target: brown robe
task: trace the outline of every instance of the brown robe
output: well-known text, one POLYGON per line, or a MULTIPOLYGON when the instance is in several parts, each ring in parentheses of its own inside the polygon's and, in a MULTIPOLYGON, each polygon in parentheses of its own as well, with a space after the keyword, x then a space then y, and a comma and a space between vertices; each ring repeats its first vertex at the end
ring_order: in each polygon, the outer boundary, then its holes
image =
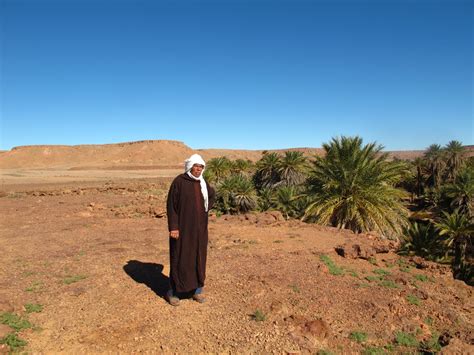
MULTIPOLYGON (((169 230, 179 230, 179 239, 170 238, 170 284, 174 291, 179 292, 188 292, 204 285, 206 273, 207 250, 208 240, 208 214, 205 210, 204 206, 204 202, 199 181, 193 179, 186 174, 181 174, 175 178, 171 185, 168 196, 167 205, 168 226, 169 230)), ((211 209, 214 201, 215 194, 214 189, 206 182, 208 191, 208 209, 211 209)))

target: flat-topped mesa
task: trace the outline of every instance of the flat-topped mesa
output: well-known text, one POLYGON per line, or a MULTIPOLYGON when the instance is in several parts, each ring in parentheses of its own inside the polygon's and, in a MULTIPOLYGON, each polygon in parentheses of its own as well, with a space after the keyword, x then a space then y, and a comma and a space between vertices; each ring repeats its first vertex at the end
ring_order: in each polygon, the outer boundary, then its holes
POLYGON ((70 169, 68 168, 87 167, 96 168, 142 166, 146 167, 153 166, 175 166, 181 164, 190 155, 194 152, 190 147, 186 146, 183 142, 167 140, 143 140, 145 141, 115 143, 111 144, 59 145, 33 145, 16 147, 0 155, 0 169, 16 169, 20 168, 27 169, 32 168, 36 169, 47 168, 70 169))
MULTIPOLYGON (((96 147, 98 148, 112 146, 128 146, 132 145, 155 144, 163 144, 161 143, 168 144, 177 146, 181 146, 188 147, 182 141, 170 140, 142 140, 138 141, 124 142, 115 143, 93 144, 64 145, 58 144, 59 145, 54 144, 50 145, 28 145, 16 146, 11 149, 11 151, 35 148, 69 148, 92 147, 96 147)), ((0 150, 0 152, 9 152, 6 150, 0 150)))
MULTIPOLYGON (((95 169, 114 170, 122 168, 127 170, 136 169, 165 169, 171 167, 182 167, 184 160, 192 154, 197 153, 201 154, 206 161, 213 158, 224 156, 230 159, 247 159, 258 162, 264 152, 275 152, 283 155, 285 151, 301 151, 310 159, 316 156, 323 156, 325 151, 321 148, 311 148, 307 147, 280 149, 256 150, 230 149, 192 149, 181 141, 169 140, 142 140, 138 141, 102 144, 61 145, 30 145, 14 147, 9 151, 0 152, 0 169, 75 169, 82 170, 95 169)), ((392 159, 397 158, 410 160, 423 156, 424 150, 408 150, 406 151, 386 151, 392 159)), ((467 156, 474 156, 474 146, 465 146, 467 156)))

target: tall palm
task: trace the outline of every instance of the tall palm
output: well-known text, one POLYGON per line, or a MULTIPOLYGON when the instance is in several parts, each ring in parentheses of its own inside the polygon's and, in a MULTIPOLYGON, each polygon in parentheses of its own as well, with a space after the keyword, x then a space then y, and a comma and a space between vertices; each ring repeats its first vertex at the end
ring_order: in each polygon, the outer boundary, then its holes
POLYGON ((454 182, 451 184, 446 185, 444 190, 446 195, 451 199, 451 207, 458 209, 460 213, 466 214, 471 218, 474 214, 474 169, 469 167, 465 167, 457 176, 454 182))
POLYGON ((204 173, 205 180, 219 184, 225 177, 229 175, 231 166, 232 166, 232 162, 226 157, 222 156, 222 157, 213 158, 208 161, 206 165, 206 169, 204 173))
POLYGON ((403 166, 399 163, 389 162, 387 154, 382 154, 382 147, 373 143, 363 146, 361 137, 342 137, 334 139, 328 144, 322 144, 327 155, 316 159, 309 182, 309 197, 313 200, 306 209, 303 219, 313 218, 318 222, 352 230, 356 232, 369 231, 373 230, 392 235, 400 234, 406 222, 407 210, 403 205, 401 199, 405 194, 394 186, 404 174, 403 166))
POLYGON ((454 278, 461 279, 465 276, 466 266, 466 250, 472 250, 472 246, 474 235, 474 225, 469 220, 465 214, 460 213, 457 209, 454 213, 450 214, 443 212, 443 216, 436 224, 437 227, 441 236, 446 236, 447 238, 446 242, 448 247, 454 251, 454 258, 452 264, 454 278))
POLYGON ((423 187, 424 189, 423 182, 424 182, 423 171, 425 167, 426 164, 424 159, 420 157, 415 158, 412 163, 416 171, 415 176, 416 174, 416 179, 415 177, 416 183, 415 192, 417 197, 420 197, 423 193, 423 187))
POLYGON ((255 182, 258 189, 268 187, 272 188, 278 185, 281 179, 279 173, 279 169, 281 161, 280 155, 274 152, 271 153, 265 152, 260 160, 256 162, 256 167, 255 182))
POLYGON ((447 176, 450 181, 454 180, 461 168, 464 162, 465 158, 465 149, 460 141, 452 140, 447 144, 445 148, 446 158, 447 172, 447 176))
POLYGON ((307 159, 302 152, 296 151, 286 151, 279 164, 278 171, 283 183, 287 186, 295 186, 303 183, 306 178, 306 174, 308 170, 308 163, 307 159))
POLYGON ((257 200, 255 189, 250 179, 241 175, 232 175, 223 180, 221 184, 217 188, 217 204, 223 213, 244 213, 249 211, 255 209, 257 200))
POLYGON ((237 159, 231 163, 231 172, 234 174, 242 174, 246 175, 250 174, 251 170, 253 169, 253 165, 252 161, 243 159, 237 159))
POLYGON ((298 192, 297 188, 293 186, 280 186, 276 191, 276 198, 275 196, 276 204, 276 209, 283 213, 286 219, 288 219, 291 217, 296 217, 297 213, 297 206, 296 201, 302 196, 298 192))
POLYGON ((441 176, 445 167, 444 155, 444 151, 439 144, 431 144, 425 152, 424 156, 427 160, 429 172, 430 172, 430 178, 431 186, 437 188, 440 184, 441 176))

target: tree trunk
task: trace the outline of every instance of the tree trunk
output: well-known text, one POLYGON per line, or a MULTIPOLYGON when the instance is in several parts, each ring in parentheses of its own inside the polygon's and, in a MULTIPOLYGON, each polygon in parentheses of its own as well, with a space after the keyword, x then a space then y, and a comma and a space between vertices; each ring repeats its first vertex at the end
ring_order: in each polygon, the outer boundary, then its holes
POLYGON ((459 238, 462 240, 458 240, 454 242, 454 259, 452 265, 453 273, 453 277, 456 279, 463 279, 463 273, 465 270, 465 264, 464 266, 466 255, 465 256, 466 250, 466 243, 465 238, 459 238))

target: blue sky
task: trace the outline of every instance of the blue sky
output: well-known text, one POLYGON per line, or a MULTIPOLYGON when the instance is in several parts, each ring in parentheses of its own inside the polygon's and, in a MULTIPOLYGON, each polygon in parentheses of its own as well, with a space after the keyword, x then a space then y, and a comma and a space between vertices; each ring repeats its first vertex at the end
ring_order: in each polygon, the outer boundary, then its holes
POLYGON ((182 141, 193 148, 225 148, 264 149, 298 147, 317 147, 338 135, 359 135, 367 142, 377 141, 388 149, 423 149, 432 143, 444 144, 453 139, 473 145, 473 6, 471 1, 450 0, 346 1, 258 1, 235 1, 54 0, 0 0, 1 45, 0 108, 1 122, 0 149, 10 149, 14 146, 36 144, 98 144, 150 139, 169 139, 182 141))

